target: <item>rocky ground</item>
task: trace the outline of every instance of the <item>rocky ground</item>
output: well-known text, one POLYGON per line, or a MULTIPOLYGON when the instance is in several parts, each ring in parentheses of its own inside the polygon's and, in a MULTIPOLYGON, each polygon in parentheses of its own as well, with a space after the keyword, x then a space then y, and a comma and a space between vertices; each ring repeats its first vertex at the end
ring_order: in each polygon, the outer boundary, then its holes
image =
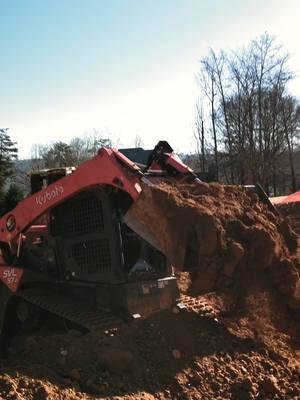
MULTIPOLYGON (((187 305, 187 310, 174 310, 154 315, 150 319, 138 322, 102 336, 91 334, 81 336, 78 331, 44 333, 43 330, 35 334, 13 340, 8 358, 1 363, 0 396, 4 399, 40 400, 45 399, 162 399, 296 399, 300 399, 300 336, 293 330, 299 320, 292 326, 285 325, 279 329, 275 320, 267 318, 254 330, 242 313, 234 318, 220 312, 220 301, 212 296, 203 296, 196 299, 185 295, 183 299, 187 305)), ((280 312, 287 311, 279 307, 280 312)), ((287 319, 296 315, 289 315, 287 319)))
MULTIPOLYGON (((102 335, 92 333, 83 335, 77 330, 44 327, 34 334, 14 337, 10 345, 8 357, 1 361, 0 398, 29 400, 58 399, 68 400, 75 399, 188 399, 230 399, 234 400, 269 399, 300 399, 300 368, 299 259, 297 255, 297 238, 283 218, 270 212, 268 208, 259 202, 255 194, 248 195, 240 188, 223 188, 219 185, 204 185, 200 191, 185 185, 177 188, 165 186, 144 193, 147 204, 153 207, 160 202, 161 207, 157 211, 162 222, 159 226, 164 250, 176 262, 174 254, 178 255, 178 280, 185 309, 175 308, 102 335), (169 240, 174 233, 180 239, 169 240), (168 208, 163 206, 167 196, 168 208), (164 225, 164 216, 170 219, 164 225)), ((147 211, 142 201, 135 211, 151 226, 151 212, 147 221, 147 211)))

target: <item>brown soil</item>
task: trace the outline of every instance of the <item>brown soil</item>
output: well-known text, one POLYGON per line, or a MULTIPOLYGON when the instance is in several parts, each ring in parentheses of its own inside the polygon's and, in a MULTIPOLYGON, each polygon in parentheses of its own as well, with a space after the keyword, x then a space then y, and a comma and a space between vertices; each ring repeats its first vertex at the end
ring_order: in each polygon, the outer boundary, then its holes
POLYGON ((142 399, 207 399, 300 399, 300 371, 299 367, 300 343, 290 341, 291 337, 286 333, 280 331, 270 322, 266 328, 273 338, 266 343, 259 337, 254 337, 241 318, 232 319, 236 325, 232 331, 224 327, 222 321, 218 321, 219 303, 213 298, 206 296, 198 298, 184 298, 188 305, 188 310, 178 312, 170 311, 155 315, 146 320, 139 321, 129 327, 124 327, 114 334, 103 337, 90 334, 79 337, 75 331, 64 334, 38 334, 17 339, 12 345, 13 354, 2 364, 0 379, 0 398, 29 400, 54 399, 142 399))
POLYGON ((249 195, 241 188, 211 184, 196 188, 187 185, 171 186, 165 184, 145 189, 133 212, 147 223, 160 240, 163 248, 178 269, 178 280, 186 310, 175 309, 163 312, 102 336, 94 334, 82 335, 75 331, 64 333, 39 332, 33 336, 17 337, 11 345, 9 358, 1 363, 0 398, 32 400, 53 399, 162 399, 219 399, 300 399, 300 343, 299 262, 296 256, 297 238, 284 219, 270 212, 266 206, 259 203, 256 194, 249 195))
POLYGON ((196 186, 185 184, 172 185, 164 183, 156 186, 144 186, 142 194, 133 207, 134 216, 146 225, 153 235, 157 237, 163 250, 177 270, 188 271, 191 279, 190 294, 197 295, 212 291, 228 292, 235 297, 234 302, 238 303, 259 286, 275 286, 291 309, 300 309, 300 267, 297 255, 297 235, 290 227, 286 219, 271 212, 266 204, 259 202, 257 194, 248 192, 242 186, 225 186, 217 184, 203 184, 196 186))

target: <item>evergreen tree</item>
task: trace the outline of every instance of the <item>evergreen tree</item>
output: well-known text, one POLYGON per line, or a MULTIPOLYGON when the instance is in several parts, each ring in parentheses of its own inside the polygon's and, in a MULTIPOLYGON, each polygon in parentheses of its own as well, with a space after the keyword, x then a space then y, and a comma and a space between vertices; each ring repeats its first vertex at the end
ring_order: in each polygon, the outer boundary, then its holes
POLYGON ((18 150, 16 146, 16 143, 12 141, 8 133, 8 129, 0 129, 0 196, 3 192, 5 183, 7 179, 11 177, 14 173, 14 162, 17 158, 18 150))
POLYGON ((15 184, 11 184, 2 201, 1 212, 1 214, 4 214, 14 209, 20 201, 24 199, 24 194, 22 190, 16 185, 15 184))

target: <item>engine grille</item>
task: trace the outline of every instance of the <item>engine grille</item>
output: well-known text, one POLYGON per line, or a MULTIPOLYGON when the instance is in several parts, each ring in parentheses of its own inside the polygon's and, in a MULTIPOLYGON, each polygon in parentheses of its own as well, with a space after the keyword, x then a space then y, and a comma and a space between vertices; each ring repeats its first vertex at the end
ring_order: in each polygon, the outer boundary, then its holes
POLYGON ((54 236, 64 236, 77 235, 102 231, 104 227, 103 209, 101 200, 94 196, 86 197, 79 199, 68 201, 66 203, 56 207, 51 218, 51 231, 54 236))
POLYGON ((103 238, 101 239, 89 240, 82 242, 73 244, 69 247, 68 252, 68 257, 73 258, 77 265, 81 270, 83 272, 94 273, 99 272, 103 273, 111 271, 111 259, 109 243, 108 239, 103 238))

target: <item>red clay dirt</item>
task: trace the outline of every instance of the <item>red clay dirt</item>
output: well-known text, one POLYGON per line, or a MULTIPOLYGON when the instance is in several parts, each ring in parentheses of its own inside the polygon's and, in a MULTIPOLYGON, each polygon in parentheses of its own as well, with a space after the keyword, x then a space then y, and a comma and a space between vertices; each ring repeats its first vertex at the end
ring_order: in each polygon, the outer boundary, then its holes
POLYGON ((9 358, 1 363, 0 398, 32 400, 53 399, 71 400, 76 399, 126 399, 130 400, 199 399, 205 400, 218 399, 246 400, 263 399, 300 399, 300 367, 299 260, 297 256, 297 236, 291 229, 285 219, 274 214, 253 193, 249 194, 241 187, 207 184, 197 187, 184 184, 173 186, 163 184, 145 188, 141 197, 134 207, 134 213, 147 224, 160 241, 161 246, 177 268, 178 279, 186 309, 165 311, 101 336, 96 334, 80 335, 77 331, 60 332, 40 331, 33 335, 16 338, 11 345, 9 358))
POLYGON ((177 270, 190 272, 191 281, 190 293, 196 295, 207 293, 211 291, 223 292, 228 291, 243 298, 253 285, 256 287, 266 281, 264 284, 274 285, 291 308, 300 309, 300 281, 299 277, 300 267, 297 255, 297 236, 284 218, 271 212, 266 204, 260 202, 256 193, 248 192, 243 186, 225 186, 217 184, 206 184, 196 185, 163 183, 159 185, 148 186, 144 185, 142 194, 133 207, 134 216, 142 221, 159 241, 162 249, 177 270))

